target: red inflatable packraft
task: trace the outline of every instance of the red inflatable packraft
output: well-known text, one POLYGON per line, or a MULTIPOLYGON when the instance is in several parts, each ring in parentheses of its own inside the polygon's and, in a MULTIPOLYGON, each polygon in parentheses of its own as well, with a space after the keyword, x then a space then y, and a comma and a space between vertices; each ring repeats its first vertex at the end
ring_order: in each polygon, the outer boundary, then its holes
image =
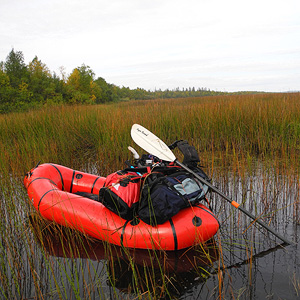
MULTIPOLYGON (((214 214, 204 204, 198 204, 184 209, 169 220, 161 225, 151 226, 136 218, 132 220, 126 220, 108 209, 102 203, 76 194, 78 192, 90 193, 96 195, 98 195, 101 188, 103 188, 106 182, 106 178, 78 171, 59 165, 48 163, 40 165, 29 172, 24 179, 24 183, 30 200, 36 209, 44 218, 57 223, 61 225, 73 228, 92 237, 129 248, 177 250, 189 247, 195 244, 202 243, 208 240, 214 236, 219 228, 219 224, 214 214)), ((133 199, 133 204, 136 200, 137 199, 133 199)))

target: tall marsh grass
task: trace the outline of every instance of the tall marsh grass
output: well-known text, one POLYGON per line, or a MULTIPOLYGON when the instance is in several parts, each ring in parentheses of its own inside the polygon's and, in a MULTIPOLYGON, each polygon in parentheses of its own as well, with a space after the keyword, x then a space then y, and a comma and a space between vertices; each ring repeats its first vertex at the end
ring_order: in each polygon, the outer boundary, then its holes
POLYGON ((163 139, 166 143, 170 143, 177 139, 186 139, 195 146, 206 160, 211 158, 224 159, 228 155, 241 155, 249 159, 259 157, 278 157, 293 165, 299 162, 300 141, 300 93, 292 94, 270 94, 208 97, 187 99, 179 99, 140 101, 94 106, 71 106, 49 107, 37 111, 0 116, 0 165, 6 172, 20 174, 25 172, 40 160, 44 162, 50 161, 67 165, 79 165, 90 160, 99 163, 99 170, 104 174, 118 167, 122 167, 123 162, 128 156, 127 146, 133 143, 130 137, 130 129, 133 123, 139 123, 149 129, 163 139))
MULTIPOLYGON (((278 214, 284 220, 292 219, 294 224, 300 224, 299 201, 300 108, 300 93, 279 94, 244 95, 128 102, 95 106, 67 106, 45 107, 39 110, 0 116, 0 294, 2 299, 165 299, 175 299, 196 285, 201 293, 206 290, 207 298, 221 299, 232 295, 236 298, 248 297, 252 288, 243 285, 234 290, 232 277, 236 275, 223 270, 237 258, 250 257, 255 250, 253 244, 260 234, 243 227, 250 222, 244 217, 225 207, 217 196, 212 197, 215 209, 219 214, 220 222, 225 225, 222 240, 218 237, 220 250, 216 265, 210 250, 198 248, 189 250, 196 251, 191 257, 184 257, 191 267, 183 276, 178 270, 169 272, 168 268, 172 262, 170 253, 146 253, 147 262, 140 263, 141 253, 136 254, 104 243, 98 251, 98 245, 87 237, 68 231, 64 232, 54 224, 44 224, 41 218, 31 219, 36 213, 29 203, 22 181, 25 173, 39 162, 51 162, 105 176, 113 171, 124 167, 124 161, 131 156, 127 149, 128 144, 134 146, 130 136, 130 129, 133 123, 140 123, 169 144, 177 139, 186 139, 196 147, 206 171, 219 183, 219 188, 239 203, 245 203, 248 209, 263 216, 264 220, 281 231, 287 229, 277 219, 278 214), (200 256, 209 261, 209 267, 204 267, 199 261, 200 256), (205 284, 213 272, 218 275, 205 284)), ((299 294, 299 275, 294 269, 291 277, 294 288, 299 294)), ((254 283, 256 269, 249 268, 247 275, 249 286, 254 283)), ((181 253, 178 258, 182 258, 185 254, 181 253)), ((182 154, 176 152, 180 159, 182 154)), ((259 244, 263 244, 260 237, 259 244)))

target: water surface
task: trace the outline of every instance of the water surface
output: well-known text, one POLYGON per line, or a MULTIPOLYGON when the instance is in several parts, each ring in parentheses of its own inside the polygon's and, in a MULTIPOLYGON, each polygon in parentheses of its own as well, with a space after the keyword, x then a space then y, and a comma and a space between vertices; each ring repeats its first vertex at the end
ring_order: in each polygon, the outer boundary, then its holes
POLYGON ((214 193, 208 197, 214 211, 218 217, 221 227, 214 240, 204 246, 200 245, 187 250, 175 252, 167 252, 123 249, 100 242, 87 239, 71 231, 43 222, 38 218, 32 223, 32 209, 21 180, 10 178, 1 192, 1 230, 0 283, 2 298, 29 299, 206 299, 300 299, 300 252, 298 247, 299 213, 299 176, 291 171, 282 171, 263 164, 244 171, 214 169, 213 184, 234 200, 256 215, 261 215, 261 219, 295 244, 282 246, 281 241, 257 225, 251 225, 251 220, 238 211, 214 193))

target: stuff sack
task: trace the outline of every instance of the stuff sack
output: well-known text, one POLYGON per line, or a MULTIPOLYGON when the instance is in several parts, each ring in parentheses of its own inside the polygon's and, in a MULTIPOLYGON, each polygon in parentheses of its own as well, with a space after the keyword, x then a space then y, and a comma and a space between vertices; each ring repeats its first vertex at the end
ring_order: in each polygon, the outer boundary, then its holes
MULTIPOLYGON (((209 188, 205 185, 201 183, 189 173, 180 171, 173 174, 166 176, 160 173, 152 173, 146 178, 141 194, 140 207, 139 205, 138 216, 146 223, 153 226, 164 223, 178 213, 181 209, 195 205, 205 198, 209 188)), ((193 171, 205 179, 209 180, 205 173, 201 169, 197 168, 193 171)))
POLYGON ((125 172, 119 171, 114 173, 107 176, 104 187, 100 189, 99 194, 99 201, 111 211, 117 214, 124 219, 129 220, 133 219, 136 213, 140 196, 141 178, 136 172, 125 172))

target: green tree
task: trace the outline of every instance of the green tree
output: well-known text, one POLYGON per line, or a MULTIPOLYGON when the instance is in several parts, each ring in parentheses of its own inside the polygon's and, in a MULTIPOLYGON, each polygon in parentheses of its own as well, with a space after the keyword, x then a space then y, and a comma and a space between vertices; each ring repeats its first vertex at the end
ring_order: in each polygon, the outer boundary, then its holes
POLYGON ((99 98, 97 98, 96 103, 100 103, 109 102, 116 100, 117 96, 116 97, 115 93, 113 89, 113 86, 108 84, 102 77, 98 77, 95 81, 95 82, 99 87, 101 91, 101 94, 99 98))
POLYGON ((49 97, 47 100, 47 102, 54 103, 61 103, 66 99, 67 95, 66 85, 63 79, 61 79, 54 73, 53 72, 51 85, 53 88, 53 92, 50 99, 49 97))
POLYGON ((32 103, 33 97, 33 93, 30 91, 29 86, 28 84, 22 81, 22 82, 19 86, 18 92, 17 103, 18 106, 27 106, 31 101, 32 103))
POLYGON ((5 73, 9 76, 10 81, 10 85, 14 88, 18 89, 20 84, 22 84, 22 82, 28 83, 29 75, 29 73, 26 65, 24 62, 24 57, 22 52, 21 51, 17 51, 15 52, 13 48, 7 57, 6 60, 4 64, 4 69, 5 73))
POLYGON ((94 72, 90 68, 90 67, 83 64, 82 66, 74 69, 68 78, 66 84, 69 98, 67 102, 74 103, 95 103, 97 98, 96 94, 100 93, 100 91, 94 84, 94 72))
POLYGON ((0 112, 6 112, 7 108, 7 106, 9 106, 10 101, 16 97, 16 91, 12 88, 10 84, 10 80, 7 74, 4 73, 2 69, 0 69, 0 112))
POLYGON ((46 102, 47 99, 52 98, 52 97, 55 92, 55 86, 54 86, 52 77, 50 72, 46 65, 39 60, 37 56, 35 56, 35 57, 29 64, 28 68, 30 75, 30 82, 29 87, 32 93, 35 100, 35 101, 40 102, 46 102))

